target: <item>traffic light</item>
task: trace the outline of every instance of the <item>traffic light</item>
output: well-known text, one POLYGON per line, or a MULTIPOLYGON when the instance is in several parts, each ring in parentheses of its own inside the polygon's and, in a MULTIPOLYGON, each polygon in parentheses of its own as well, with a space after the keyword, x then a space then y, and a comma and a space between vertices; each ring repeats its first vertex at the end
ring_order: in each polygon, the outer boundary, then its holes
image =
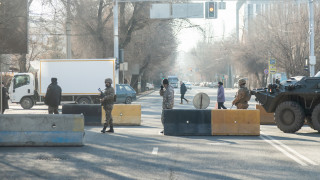
POLYGON ((207 16, 206 17, 210 19, 214 19, 217 18, 217 2, 207 2, 206 4, 206 8, 207 14, 206 12, 207 16))

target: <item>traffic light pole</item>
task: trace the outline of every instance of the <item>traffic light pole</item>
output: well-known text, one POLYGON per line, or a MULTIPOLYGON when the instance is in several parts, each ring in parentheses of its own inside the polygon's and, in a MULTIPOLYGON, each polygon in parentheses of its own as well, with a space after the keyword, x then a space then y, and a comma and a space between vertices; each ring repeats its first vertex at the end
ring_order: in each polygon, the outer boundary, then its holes
POLYGON ((316 57, 314 55, 314 15, 313 8, 314 10, 313 4, 313 0, 309 0, 309 53, 310 53, 309 57, 310 73, 310 77, 313 77, 315 75, 315 71, 316 57))

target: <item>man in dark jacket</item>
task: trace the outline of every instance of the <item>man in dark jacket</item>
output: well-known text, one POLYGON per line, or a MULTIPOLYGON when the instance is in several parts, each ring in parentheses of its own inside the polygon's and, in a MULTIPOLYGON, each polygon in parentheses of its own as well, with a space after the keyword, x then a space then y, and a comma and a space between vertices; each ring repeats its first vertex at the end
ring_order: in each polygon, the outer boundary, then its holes
POLYGON ((52 83, 48 86, 47 91, 45 97, 45 104, 48 105, 48 110, 49 114, 59 114, 58 109, 59 106, 61 102, 61 95, 62 91, 60 86, 58 85, 57 84, 57 78, 52 78, 51 81, 52 83))
POLYGON ((1 100, 2 104, 2 114, 4 114, 5 109, 9 109, 8 101, 9 97, 7 89, 4 85, 3 81, 1 84, 2 92, 1 100))
POLYGON ((185 85, 181 80, 180 82, 180 87, 181 99, 181 103, 179 104, 183 104, 183 99, 188 103, 189 102, 184 96, 187 90, 186 86, 185 85))

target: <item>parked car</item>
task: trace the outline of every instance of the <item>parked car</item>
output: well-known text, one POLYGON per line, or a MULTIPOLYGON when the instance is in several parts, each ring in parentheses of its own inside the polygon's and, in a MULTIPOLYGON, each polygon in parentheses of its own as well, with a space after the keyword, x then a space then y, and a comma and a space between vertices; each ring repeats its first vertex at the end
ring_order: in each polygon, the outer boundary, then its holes
POLYGON ((286 85, 294 84, 299 81, 306 76, 295 76, 293 77, 288 78, 290 79, 284 80, 280 83, 285 86, 286 85))
POLYGON ((234 84, 234 88, 238 88, 238 82, 235 82, 234 84))
POLYGON ((126 84, 116 84, 116 94, 117 98, 116 99, 116 103, 120 103, 131 104, 132 101, 136 100, 136 92, 130 85, 126 84))
POLYGON ((192 86, 190 82, 186 82, 185 84, 186 88, 191 90, 192 88, 192 86))
POLYGON ((218 83, 216 82, 210 82, 208 85, 208 87, 213 88, 217 88, 218 87, 218 83))
POLYGON ((154 84, 148 83, 146 83, 146 87, 145 88, 147 91, 150 90, 154 89, 154 84))

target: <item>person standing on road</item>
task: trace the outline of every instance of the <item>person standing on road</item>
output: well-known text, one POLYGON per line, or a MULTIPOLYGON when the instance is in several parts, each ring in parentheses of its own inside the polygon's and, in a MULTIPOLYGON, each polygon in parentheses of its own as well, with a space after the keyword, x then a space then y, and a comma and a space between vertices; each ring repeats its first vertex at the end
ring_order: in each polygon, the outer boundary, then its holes
POLYGON ((224 106, 225 98, 223 83, 222 82, 218 82, 218 95, 217 97, 218 109, 224 108, 222 109, 228 109, 224 106))
POLYGON ((51 114, 59 114, 58 109, 59 106, 61 102, 61 95, 62 91, 61 87, 57 84, 57 78, 51 78, 51 84, 48 86, 47 91, 45 97, 45 101, 44 101, 47 106, 48 104, 48 113, 51 114))
POLYGON ((189 102, 184 96, 187 90, 186 86, 185 85, 181 80, 180 82, 180 87, 181 99, 181 103, 179 104, 183 104, 183 99, 188 103, 189 102))
POLYGON ((9 109, 8 101, 9 97, 9 95, 6 87, 5 87, 3 82, 1 83, 2 93, 1 99, 2 107, 1 105, 2 109, 2 114, 4 114, 5 109, 9 109))
POLYGON ((112 80, 111 78, 107 78, 106 80, 105 78, 105 84, 106 88, 104 92, 104 97, 100 99, 101 104, 103 107, 105 111, 105 117, 106 117, 103 129, 100 131, 103 133, 108 132, 113 133, 114 133, 113 124, 112 112, 114 103, 115 96, 115 92, 113 87, 111 86, 112 82, 112 80), (106 129, 109 125, 110 127, 110 128, 107 132, 106 130, 106 129))
POLYGON ((249 107, 248 102, 250 100, 251 96, 249 91, 246 86, 245 88, 246 82, 246 80, 244 79, 239 79, 238 83, 239 87, 239 89, 237 93, 233 102, 232 101, 232 105, 236 105, 237 109, 247 109, 249 107))
MULTIPOLYGON (((163 115, 164 111, 162 110, 167 109, 173 109, 174 103, 174 88, 170 85, 169 84, 168 79, 164 79, 163 82, 163 86, 161 86, 160 92, 160 96, 163 96, 162 108, 161 121, 163 126, 164 124, 164 119, 163 115)), ((163 133, 163 131, 160 132, 163 133)))

